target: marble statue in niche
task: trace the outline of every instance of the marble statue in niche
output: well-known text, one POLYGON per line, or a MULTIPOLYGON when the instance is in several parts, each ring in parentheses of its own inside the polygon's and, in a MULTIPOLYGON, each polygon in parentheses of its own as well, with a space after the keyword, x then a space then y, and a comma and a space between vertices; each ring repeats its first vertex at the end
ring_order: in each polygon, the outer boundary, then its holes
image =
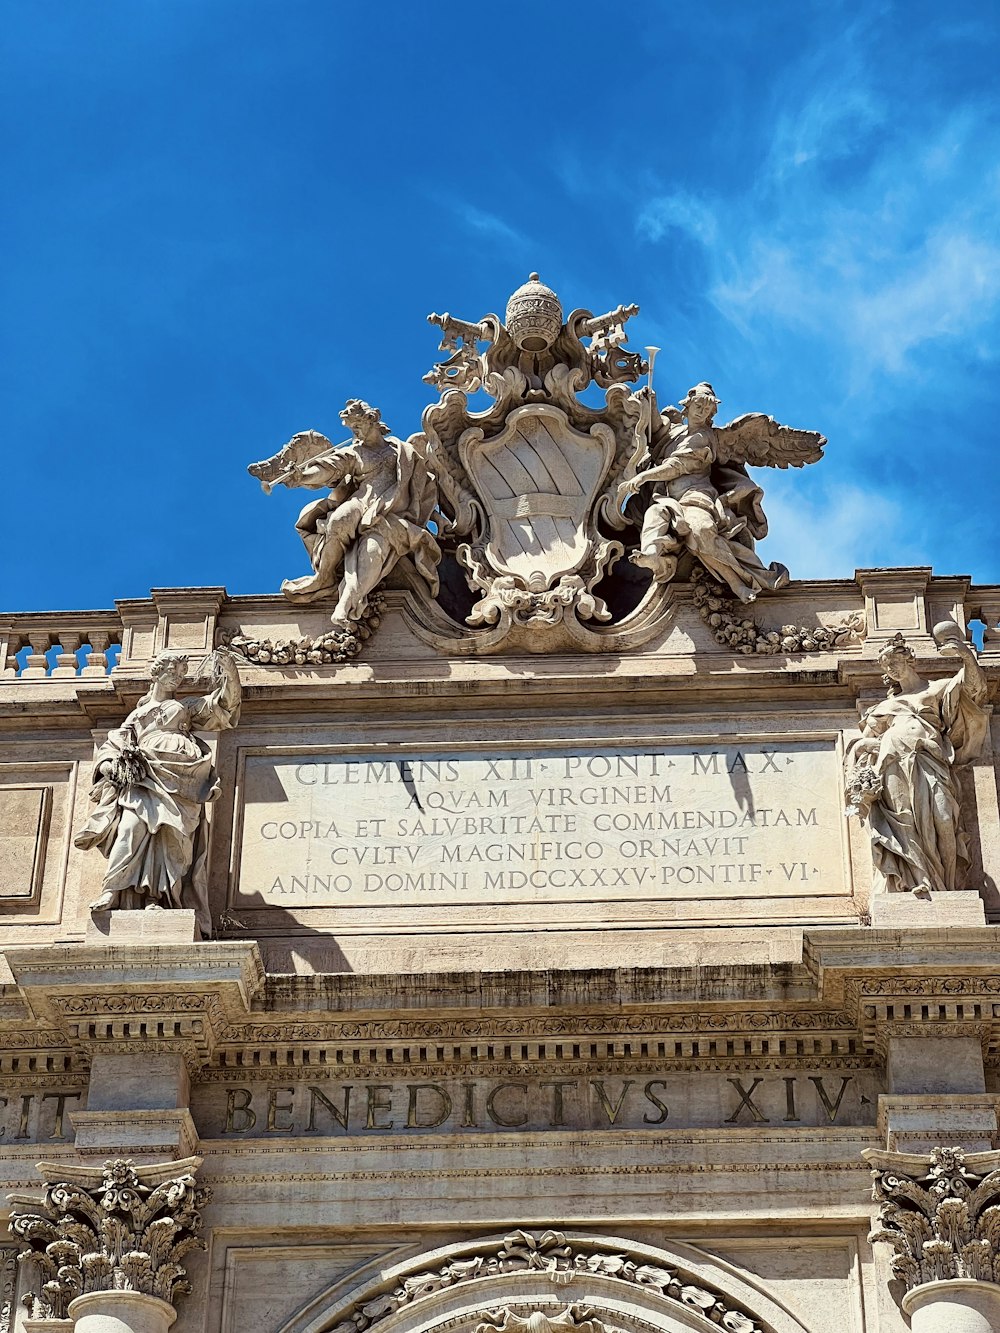
POLYGON ((351 441, 338 447, 316 431, 300 432, 274 457, 248 467, 269 493, 274 485, 330 490, 328 495, 304 507, 296 526, 308 553, 313 573, 281 584, 286 598, 297 603, 311 603, 326 597, 336 596, 331 618, 334 627, 346 633, 366 616, 370 596, 403 555, 410 555, 434 597, 438 592, 437 565, 441 555, 435 537, 427 525, 436 507, 437 489, 424 461, 419 436, 404 442, 391 435, 378 410, 360 399, 349 399, 339 418, 351 433, 351 441))
POLYGON ((97 848, 108 859, 101 896, 91 904, 91 912, 133 908, 193 908, 203 936, 212 934, 207 899, 205 806, 219 796, 220 788, 207 745, 192 730, 219 731, 237 726, 242 698, 239 676, 232 654, 217 648, 203 665, 212 683, 208 693, 192 698, 176 698, 187 674, 188 657, 176 652, 163 652, 151 663, 151 687, 118 729, 112 730, 97 752, 91 798, 98 803, 86 825, 73 838, 77 848, 97 848))
POLYGON ((653 414, 650 444, 635 473, 618 486, 618 502, 632 510, 641 534, 638 549, 629 556, 632 563, 651 570, 655 582, 665 583, 675 578, 680 554, 688 550, 714 578, 725 584, 742 603, 752 602, 762 590, 777 590, 790 582, 788 568, 775 562, 765 567, 753 546, 768 533, 762 505, 763 491, 747 475, 746 464, 788 467, 819 461, 826 441, 820 433, 784 427, 761 413, 748 414, 721 428, 713 423, 720 403, 709 383, 703 382, 693 387, 677 408, 653 414))
POLYGON ((981 751, 987 731, 986 684, 973 647, 962 638, 957 626, 947 621, 933 630, 940 654, 962 658, 960 670, 949 678, 928 682, 916 670, 914 652, 898 632, 879 654, 889 688, 887 699, 868 710, 861 723, 862 736, 849 745, 845 760, 848 815, 857 815, 867 824, 872 844, 876 891, 927 893, 965 888, 969 862, 967 841, 961 827, 960 793, 956 768, 975 759, 981 751))

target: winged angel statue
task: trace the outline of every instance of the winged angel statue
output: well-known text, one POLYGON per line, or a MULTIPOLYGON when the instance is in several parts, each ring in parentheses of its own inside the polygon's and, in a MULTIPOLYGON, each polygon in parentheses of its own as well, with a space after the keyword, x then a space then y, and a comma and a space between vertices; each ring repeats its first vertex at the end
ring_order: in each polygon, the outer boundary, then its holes
POLYGON ((295 524, 309 556, 314 573, 282 583, 282 591, 292 602, 309 603, 336 594, 331 623, 345 634, 365 616, 370 596, 403 555, 410 554, 434 597, 438 590, 437 566, 440 556, 438 545, 427 525, 435 508, 437 492, 423 458, 420 436, 404 442, 390 435, 378 409, 359 399, 349 399, 339 418, 351 432, 352 440, 338 447, 320 433, 312 430, 298 433, 274 457, 248 467, 268 493, 276 485, 329 490, 329 494, 305 506, 295 524))
POLYGON ((391 436, 377 409, 352 398, 340 415, 352 438, 339 447, 314 430, 295 435, 278 454, 249 468, 269 492, 276 484, 328 491, 301 511, 297 525, 312 571, 281 586, 293 603, 332 602, 333 633, 316 640, 257 645, 259 661, 343 661, 378 620, 378 587, 404 557, 410 557, 418 579, 402 571, 416 598, 426 633, 444 649, 483 653, 513 648, 544 652, 560 646, 598 650, 611 635, 651 633, 664 607, 662 586, 700 564, 744 603, 789 581, 783 565, 764 566, 753 546, 767 531, 760 488, 748 477, 747 466, 799 466, 820 459, 826 440, 816 432, 788 429, 762 413, 743 416, 726 426, 714 425, 719 402, 709 383, 696 385, 677 408, 658 409, 652 386, 633 387, 651 368, 640 354, 627 349, 625 327, 639 307, 624 304, 602 315, 580 308, 565 316, 557 294, 534 275, 509 298, 503 319, 492 313, 474 324, 445 314, 427 317, 441 328, 444 359, 424 377, 441 395, 423 412, 421 432, 404 441, 391 436), (616 563, 626 554, 649 578, 616 563), (489 400, 485 410, 472 410, 471 395, 489 400), (440 602, 438 568, 443 557, 445 574, 440 602))
POLYGON ((676 573, 680 554, 687 550, 744 604, 753 601, 761 590, 776 590, 789 582, 789 570, 777 562, 765 567, 753 547, 767 533, 767 523, 762 507, 763 491, 747 475, 746 464, 785 468, 819 461, 827 441, 820 433, 781 426, 771 417, 757 413, 743 415, 723 427, 713 425, 719 402, 710 383, 701 382, 690 390, 678 408, 664 410, 654 428, 649 448, 640 453, 635 474, 618 486, 619 503, 641 510, 634 517, 641 523, 640 548, 629 557, 634 564, 651 570, 655 582, 669 582, 676 573))
POLYGON ((472 625, 561 622, 573 633, 579 622, 613 620, 604 596, 618 576, 611 569, 628 549, 630 562, 650 571, 654 585, 686 575, 693 558, 744 603, 789 581, 784 565, 764 566, 753 546, 767 532, 761 489, 748 476, 747 465, 788 467, 818 461, 827 440, 817 432, 789 429, 765 414, 748 414, 721 428, 714 423, 719 401, 709 383, 695 385, 678 408, 658 409, 651 385, 637 391, 627 388, 650 368, 640 355, 625 349, 625 325, 638 309, 627 305, 596 318, 587 310, 573 311, 564 321, 558 297, 534 275, 510 298, 504 323, 491 314, 475 325, 445 315, 428 317, 443 329, 441 349, 452 354, 424 378, 442 391, 442 400, 423 414, 429 461, 436 474, 452 537, 467 538, 455 553, 472 586, 483 594, 468 619, 472 625), (485 413, 469 413, 466 397, 481 389, 496 401, 485 413), (591 407, 579 397, 593 382, 605 390, 603 405, 591 407))

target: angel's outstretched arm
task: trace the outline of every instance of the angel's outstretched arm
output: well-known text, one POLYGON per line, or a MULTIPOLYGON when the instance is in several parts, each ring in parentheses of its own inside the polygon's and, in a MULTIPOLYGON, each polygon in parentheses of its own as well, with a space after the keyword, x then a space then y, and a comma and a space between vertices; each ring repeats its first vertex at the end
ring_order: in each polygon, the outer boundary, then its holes
POLYGON ((337 449, 313 459, 295 466, 281 482, 285 487, 316 489, 335 486, 344 480, 357 460, 350 447, 337 449))
POLYGON ((637 474, 618 489, 623 493, 635 494, 640 488, 648 483, 670 481, 685 475, 708 472, 713 462, 712 450, 708 447, 688 449, 682 447, 677 449, 665 460, 637 474))

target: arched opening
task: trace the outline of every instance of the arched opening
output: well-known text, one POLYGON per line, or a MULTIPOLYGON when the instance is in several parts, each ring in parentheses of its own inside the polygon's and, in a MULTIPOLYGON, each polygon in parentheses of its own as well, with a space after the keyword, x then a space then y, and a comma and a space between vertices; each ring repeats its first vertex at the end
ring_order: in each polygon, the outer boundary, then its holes
POLYGON ((475 1239, 416 1254, 393 1265, 373 1264, 338 1281, 285 1323, 279 1333, 569 1333, 708 1333, 712 1328, 730 1333, 810 1333, 806 1326, 779 1301, 724 1262, 693 1247, 677 1243, 654 1247, 618 1237, 550 1230, 542 1232, 517 1231, 475 1239))

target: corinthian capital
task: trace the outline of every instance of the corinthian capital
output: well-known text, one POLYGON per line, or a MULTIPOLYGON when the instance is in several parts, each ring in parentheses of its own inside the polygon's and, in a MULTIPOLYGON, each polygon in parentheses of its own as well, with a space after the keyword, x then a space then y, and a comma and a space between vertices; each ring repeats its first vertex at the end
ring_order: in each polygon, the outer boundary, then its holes
POLYGON ((66 1318, 69 1302, 82 1295, 101 1291, 139 1292, 173 1304, 178 1294, 191 1291, 181 1261, 193 1249, 202 1249, 200 1208, 210 1199, 210 1190, 196 1187, 195 1174, 203 1159, 193 1157, 161 1165, 137 1167, 128 1159, 107 1160, 102 1170, 41 1162, 38 1169, 46 1183, 42 1200, 26 1195, 12 1195, 11 1231, 29 1245, 18 1260, 34 1266, 40 1276, 40 1293, 31 1299, 33 1318, 66 1318))
POLYGON ((1000 1282, 1000 1152, 965 1154, 961 1148, 937 1147, 928 1155, 884 1152, 870 1149, 862 1153, 872 1166, 873 1198, 880 1206, 869 1240, 886 1242, 893 1247, 892 1272, 909 1290, 926 1283, 958 1279, 1000 1282))

